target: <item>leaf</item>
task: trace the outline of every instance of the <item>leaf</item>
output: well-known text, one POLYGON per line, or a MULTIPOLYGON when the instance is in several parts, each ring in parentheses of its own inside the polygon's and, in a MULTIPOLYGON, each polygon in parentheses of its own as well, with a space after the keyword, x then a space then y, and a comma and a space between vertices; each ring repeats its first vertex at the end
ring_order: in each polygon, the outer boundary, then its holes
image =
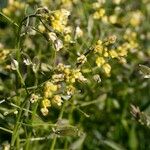
POLYGON ((122 146, 112 141, 108 140, 104 140, 103 143, 108 146, 115 150, 125 150, 122 146))
POLYGON ((137 150, 138 146, 138 141, 136 133, 135 126, 132 126, 132 127, 129 134, 129 146, 131 150, 137 150))
POLYGON ((86 137, 86 134, 83 134, 80 138, 71 144, 69 149, 73 150, 77 150, 81 149, 81 147, 86 137))

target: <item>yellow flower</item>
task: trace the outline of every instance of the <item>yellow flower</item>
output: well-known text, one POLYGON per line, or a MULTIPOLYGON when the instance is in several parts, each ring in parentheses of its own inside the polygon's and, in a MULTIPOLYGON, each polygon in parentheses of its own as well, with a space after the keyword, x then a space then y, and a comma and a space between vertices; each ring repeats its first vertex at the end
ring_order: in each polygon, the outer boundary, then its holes
POLYGON ((80 55, 77 59, 77 63, 80 64, 84 64, 87 60, 86 56, 82 54, 83 55, 80 55))
POLYGON ((56 30, 60 32, 64 32, 65 29, 67 24, 68 18, 68 17, 70 14, 70 12, 64 9, 60 9, 62 10, 56 10, 50 18, 51 22, 51 26, 52 26, 54 30, 56 30))
POLYGON ((48 115, 49 110, 48 109, 44 107, 45 108, 41 108, 41 110, 40 110, 43 115, 44 116, 48 115))
POLYGON ((38 26, 39 31, 43 33, 44 32, 47 30, 45 29, 44 25, 41 24, 39 25, 38 26))
POLYGON ((93 14, 93 18, 96 19, 100 19, 104 16, 105 12, 105 9, 101 8, 93 14))
POLYGON ((122 56, 126 56, 128 52, 127 49, 121 46, 118 47, 118 52, 117 52, 119 56, 124 57, 122 56))
POLYGON ((48 82, 45 84, 44 91, 44 96, 45 98, 49 98, 52 97, 53 93, 57 91, 58 90, 58 86, 52 83, 52 82, 48 82))
POLYGON ((70 35, 68 34, 67 33, 64 37, 65 42, 71 42, 72 39, 70 35))
POLYGON ((111 67, 108 63, 106 63, 102 66, 107 76, 108 75, 109 76, 110 75, 111 67))
POLYGON ((52 100, 52 102, 58 105, 59 106, 61 106, 63 101, 61 97, 62 96, 57 95, 56 94, 52 100))
POLYGON ((99 57, 96 59, 96 63, 98 67, 100 67, 105 63, 105 59, 103 57, 99 57))
POLYGON ((61 74, 54 74, 52 77, 53 81, 56 82, 60 82, 64 80, 64 74, 60 73, 61 74))
POLYGON ((94 47, 94 52, 97 53, 97 52, 101 54, 102 54, 103 50, 103 47, 101 39, 100 41, 99 39, 94 47))
POLYGON ((138 11, 131 13, 131 15, 130 24, 135 27, 140 25, 141 22, 143 18, 143 14, 139 11, 138 11))
POLYGON ((115 50, 111 50, 110 49, 109 54, 111 57, 112 58, 117 58, 118 56, 117 52, 115 50))
POLYGON ((73 95, 75 91, 75 87, 71 85, 67 86, 66 92, 67 90, 67 95, 73 95))
POLYGON ((44 108, 51 107, 51 103, 50 100, 45 98, 45 99, 42 100, 42 105, 44 108))
POLYGON ((45 85, 45 91, 51 91, 53 92, 57 91, 58 87, 57 89, 57 85, 56 85, 51 82, 47 82, 45 85))

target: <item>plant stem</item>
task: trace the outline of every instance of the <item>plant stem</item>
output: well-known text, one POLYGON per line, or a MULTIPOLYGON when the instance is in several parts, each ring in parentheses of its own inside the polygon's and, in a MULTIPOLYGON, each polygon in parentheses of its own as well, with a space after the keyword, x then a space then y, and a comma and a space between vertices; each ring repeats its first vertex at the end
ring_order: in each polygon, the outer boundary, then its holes
MULTIPOLYGON (((65 108, 66 104, 66 103, 65 101, 61 109, 58 119, 62 119, 65 108)), ((54 150, 57 139, 57 135, 54 135, 54 137, 51 145, 50 150, 54 150)))

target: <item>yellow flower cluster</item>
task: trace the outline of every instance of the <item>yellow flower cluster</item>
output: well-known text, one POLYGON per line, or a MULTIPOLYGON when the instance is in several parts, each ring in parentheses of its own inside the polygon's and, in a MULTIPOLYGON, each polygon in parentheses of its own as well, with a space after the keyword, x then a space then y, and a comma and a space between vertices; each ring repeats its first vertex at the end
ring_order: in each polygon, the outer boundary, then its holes
POLYGON ((65 33, 64 32, 65 30, 67 25, 69 14, 70 16, 70 12, 65 9, 62 9, 54 11, 50 17, 51 25, 53 28, 55 30, 59 32, 65 33))
POLYGON ((41 111, 43 115, 47 115, 49 111, 48 108, 51 107, 52 104, 59 106, 61 106, 63 101, 62 98, 62 93, 65 94, 70 97, 71 96, 74 94, 76 89, 73 84, 78 81, 83 82, 85 82, 87 80, 82 74, 80 70, 81 69, 73 69, 69 66, 65 65, 61 63, 59 63, 56 67, 55 72, 56 73, 52 75, 52 80, 51 82, 47 81, 44 87, 44 94, 42 102, 42 106, 41 111))
POLYGON ((97 55, 96 60, 95 62, 97 66, 102 68, 108 77, 109 75, 110 77, 111 67, 108 61, 110 60, 108 59, 112 59, 117 58, 120 62, 124 63, 126 62, 124 58, 127 54, 130 47, 131 49, 131 47, 130 43, 126 42, 114 49, 115 48, 110 48, 110 49, 108 48, 110 44, 114 44, 116 41, 116 37, 117 36, 114 35, 110 36, 105 40, 104 41, 98 40, 96 44, 94 46, 94 51, 97 55))
POLYGON ((10 52, 10 51, 6 49, 1 49, 0 47, 0 62, 4 61, 6 57, 7 57, 10 52))
POLYGON ((96 19, 101 19, 105 14, 105 9, 104 8, 100 8, 93 14, 93 18, 96 19))
POLYGON ((53 75, 52 78, 54 82, 57 82, 64 81, 69 84, 72 84, 76 82, 76 81, 80 81, 82 82, 86 81, 86 79, 82 74, 80 70, 81 69, 73 69, 69 67, 71 66, 67 66, 60 63, 59 65, 58 63, 57 69, 58 73, 53 75))
POLYGON ((42 101, 42 106, 41 111, 44 116, 45 116, 47 115, 49 111, 48 108, 51 107, 52 104, 56 104, 57 106, 61 106, 62 102, 63 102, 61 96, 56 94, 55 94, 58 90, 59 89, 59 85, 55 85, 54 83, 48 81, 48 83, 47 81, 44 87, 44 99, 42 101))
POLYGON ((139 26, 144 18, 144 17, 141 11, 134 11, 136 12, 131 12, 130 15, 130 24, 134 27, 135 27, 139 26))

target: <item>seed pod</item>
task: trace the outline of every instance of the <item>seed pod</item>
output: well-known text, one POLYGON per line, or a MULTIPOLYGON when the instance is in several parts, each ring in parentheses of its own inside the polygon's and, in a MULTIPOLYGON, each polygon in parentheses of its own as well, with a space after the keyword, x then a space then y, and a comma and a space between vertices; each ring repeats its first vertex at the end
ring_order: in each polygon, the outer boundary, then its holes
POLYGON ((70 125, 66 126, 59 126, 54 129, 54 133, 61 136, 79 136, 79 132, 78 128, 74 126, 68 126, 70 125))
POLYGON ((150 78, 150 68, 144 65, 139 64, 141 65, 139 65, 140 70, 144 77, 145 78, 150 78))

